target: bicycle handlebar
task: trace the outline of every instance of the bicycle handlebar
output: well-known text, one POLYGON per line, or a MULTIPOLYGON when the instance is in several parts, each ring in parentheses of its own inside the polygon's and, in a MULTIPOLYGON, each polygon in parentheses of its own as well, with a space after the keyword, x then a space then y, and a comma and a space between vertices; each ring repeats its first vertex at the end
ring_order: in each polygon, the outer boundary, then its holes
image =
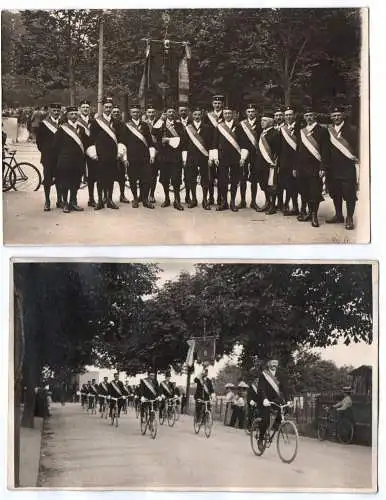
POLYGON ((278 404, 274 402, 271 402, 270 400, 270 405, 273 406, 274 406, 280 409, 281 410, 282 410, 288 407, 288 408, 293 406, 291 405, 293 404, 289 404, 287 403, 283 405, 278 404))

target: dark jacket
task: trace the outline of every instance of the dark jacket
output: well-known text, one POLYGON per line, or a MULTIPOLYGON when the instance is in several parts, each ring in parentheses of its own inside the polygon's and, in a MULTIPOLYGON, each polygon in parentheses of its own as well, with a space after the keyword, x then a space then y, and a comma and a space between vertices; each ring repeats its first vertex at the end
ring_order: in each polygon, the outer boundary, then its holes
POLYGON ((55 161, 53 158, 52 151, 55 137, 58 126, 51 121, 50 118, 47 118, 47 122, 52 125, 50 129, 46 124, 45 121, 42 121, 39 126, 36 133, 36 143, 39 150, 41 154, 41 163, 44 165, 51 165, 55 161), (51 129, 55 129, 56 128, 55 132, 51 129))
POLYGON ((135 133, 130 130, 126 124, 123 124, 120 136, 121 142, 127 147, 127 157, 128 161, 133 160, 138 161, 149 162, 150 157, 149 148, 154 146, 151 134, 148 125, 142 121, 140 122, 138 128, 130 119, 128 123, 130 127, 136 129, 144 138, 147 144, 147 147, 145 144, 135 133))
POLYGON ((76 129, 67 124, 65 124, 59 128, 55 136, 50 154, 57 168, 58 175, 66 174, 71 172, 75 173, 79 173, 83 172, 85 161, 84 145, 81 138, 77 132, 76 129), (73 134, 71 135, 65 131, 70 130, 73 134), (78 141, 73 138, 73 137, 77 137, 78 141))
MULTIPOLYGON (((335 179, 352 180, 356 180, 355 164, 356 162, 345 155, 331 142, 331 137, 329 132, 328 148, 327 171, 328 176, 335 179)), ((349 144, 351 153, 358 159, 359 153, 359 143, 358 130, 346 122, 345 121, 341 129, 341 135, 347 142, 349 144)))
POLYGON ((279 391, 279 395, 275 390, 269 382, 265 376, 265 371, 263 371, 259 379, 258 389, 261 403, 266 399, 277 404, 281 404, 288 401, 289 395, 286 377, 279 373, 275 376, 278 382, 279 391))
MULTIPOLYGON (((239 164, 241 156, 239 152, 218 128, 214 131, 214 143, 213 145, 215 149, 218 149, 218 153, 219 165, 223 164, 230 165, 239 164)), ((233 123, 232 128, 230 129, 240 149, 243 148, 245 140, 244 138, 244 134, 241 130, 241 125, 234 120, 233 123)), ((226 130, 227 125, 223 125, 226 130)))
POLYGON ((115 380, 109 383, 109 394, 111 397, 118 398, 125 395, 125 391, 123 383, 121 380, 116 381, 115 380), (117 390, 115 386, 117 386, 119 390, 117 390))
MULTIPOLYGON (((265 137, 270 147, 273 159, 277 159, 279 155, 280 145, 280 137, 279 132, 273 127, 266 131, 265 137)), ((271 165, 267 162, 263 156, 258 145, 257 149, 256 158, 257 167, 262 170, 266 168, 271 168, 271 165)), ((260 135, 258 139, 260 139, 260 135)))
POLYGON ((297 152, 298 144, 299 131, 296 130, 296 126, 291 130, 288 129, 286 125, 280 128, 279 133, 280 134, 279 155, 278 163, 280 171, 291 172, 296 169, 297 152), (283 129, 285 129, 286 133, 293 139, 296 145, 294 149, 288 142, 284 134, 283 129))
POLYGON ((140 384, 140 396, 145 398, 149 400, 153 400, 157 398, 160 394, 159 383, 155 379, 154 381, 150 379, 146 378, 147 379, 141 379, 140 384))
POLYGON ((214 390, 212 382, 208 377, 205 381, 205 382, 199 377, 193 379, 197 386, 196 385, 196 390, 194 395, 194 399, 201 399, 206 401, 210 401, 210 397, 214 392, 214 390))
POLYGON ((109 393, 109 383, 105 384, 106 383, 102 382, 98 385, 98 394, 107 396, 109 393))
POLYGON ((162 138, 170 138, 174 137, 166 125, 166 122, 162 122, 161 126, 159 128, 153 127, 152 134, 156 137, 158 145, 159 151, 160 161, 164 161, 166 163, 182 163, 182 159, 181 152, 183 149, 183 140, 185 136, 184 126, 179 121, 174 121, 173 127, 177 133, 180 138, 180 142, 177 148, 173 148, 173 147, 166 143, 162 143, 162 138))
POLYGON ((95 145, 98 158, 101 162, 108 161, 117 161, 117 145, 119 141, 119 137, 117 135, 117 131, 112 120, 109 125, 103 118, 99 117, 91 121, 90 128, 90 144, 95 145))
MULTIPOLYGON (((183 142, 184 148, 187 152, 187 164, 195 164, 195 166, 203 164, 208 162, 208 156, 204 155, 191 139, 185 128, 184 138, 183 142)), ((208 153, 211 147, 212 141, 212 131, 208 124, 201 122, 200 128, 196 129, 194 124, 192 125, 195 129, 198 134, 202 139, 202 141, 208 153)))
MULTIPOLYGON (((320 171, 326 168, 328 161, 328 144, 329 140, 327 128, 320 125, 316 124, 310 134, 318 145, 321 158, 320 162, 307 148, 304 144, 300 136, 298 144, 297 159, 297 171, 299 175, 307 177, 318 177, 320 171)), ((306 129, 302 130, 307 133, 306 129)))
POLYGON ((175 395, 175 391, 174 387, 171 382, 167 383, 168 382, 164 381, 159 384, 160 395, 163 395, 167 398, 171 398, 175 395))

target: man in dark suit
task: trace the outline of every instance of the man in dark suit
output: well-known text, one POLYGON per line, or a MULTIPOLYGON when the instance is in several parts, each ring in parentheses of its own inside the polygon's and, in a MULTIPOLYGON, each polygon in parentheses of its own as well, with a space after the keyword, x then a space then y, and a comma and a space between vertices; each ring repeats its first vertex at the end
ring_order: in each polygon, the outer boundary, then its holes
POLYGON ((165 375, 165 380, 160 383, 159 386, 160 396, 161 398, 159 408, 159 413, 161 416, 161 412, 165 409, 166 405, 166 400, 169 399, 173 398, 175 394, 175 388, 172 383, 171 380, 171 374, 169 370, 165 375))
POLYGON ((118 149, 119 138, 117 132, 114 128, 114 123, 111 114, 113 106, 112 98, 104 98, 103 111, 102 116, 98 116, 91 122, 90 129, 90 140, 92 148, 88 154, 97 160, 97 179, 98 203, 94 210, 99 210, 104 208, 104 191, 106 194, 107 208, 118 209, 119 207, 112 200, 114 182, 117 177, 117 171, 118 149))
MULTIPOLYGON (((148 403, 148 400, 158 400, 159 396, 161 395, 159 385, 156 378, 156 374, 154 369, 151 366, 148 370, 148 376, 140 381, 140 385, 139 390, 141 405, 141 419, 142 422, 150 407, 150 403, 148 403)), ((158 407, 156 402, 154 408, 158 407)))
POLYGON ((132 204, 133 208, 139 208, 138 190, 137 183, 139 180, 140 188, 140 198, 145 208, 153 209, 154 205, 149 200, 149 195, 151 183, 151 166, 154 162, 156 152, 148 125, 142 121, 140 106, 134 103, 130 108, 130 118, 124 126, 122 131, 121 138, 122 143, 126 146, 127 153, 128 171, 130 183, 130 187, 134 198, 132 204))
POLYGON ((277 374, 279 363, 275 356, 270 356, 259 378, 258 386, 259 402, 259 414, 262 419, 260 425, 258 447, 262 449, 265 433, 269 426, 270 422, 270 415, 271 411, 276 413, 276 417, 273 427, 277 431, 281 421, 281 416, 279 411, 275 408, 271 408, 271 403, 280 404, 280 405, 289 403, 289 395, 286 378, 284 374, 277 374))
POLYGON ((200 174, 200 181, 203 193, 202 207, 207 210, 211 208, 208 201, 209 177, 209 151, 212 139, 212 132, 209 125, 203 122, 203 114, 201 109, 196 107, 193 110, 192 116, 193 120, 185 127, 184 148, 182 154, 185 176, 185 186, 189 188, 192 194, 192 198, 189 204, 189 208, 193 208, 198 205, 197 198, 197 182, 198 174, 200 174))
POLYGON ((153 204, 155 203, 155 193, 157 182, 158 175, 159 171, 159 165, 157 157, 159 146, 157 143, 156 138, 152 133, 153 126, 157 121, 156 113, 156 109, 150 104, 148 104, 146 110, 146 117, 145 122, 148 126, 149 130, 152 135, 152 140, 154 148, 155 146, 156 153, 154 161, 151 165, 151 182, 150 191, 149 202, 153 204))
POLYGON ((276 191, 277 183, 278 159, 280 144, 280 138, 279 133, 274 127, 273 113, 265 111, 261 119, 261 129, 256 156, 257 173, 257 177, 262 190, 264 191, 267 202, 266 206, 262 210, 271 215, 276 213, 275 202, 276 191))
POLYGON ((296 174, 296 167, 298 135, 298 130, 296 130, 295 113, 293 107, 288 106, 284 113, 285 123, 279 128, 280 140, 279 154, 278 163, 279 167, 278 176, 278 181, 281 191, 285 193, 285 200, 283 214, 286 216, 295 216, 299 215, 298 204, 298 196, 296 174), (289 203, 292 199, 292 210, 289 209, 289 203))
POLYGON ((194 397, 196 403, 195 405, 196 419, 199 420, 203 410, 204 404, 197 400, 210 401, 214 398, 215 394, 212 382, 208 377, 208 371, 206 367, 201 374, 193 380, 196 384, 196 389, 194 397))
MULTIPOLYGON (((86 100, 82 100, 79 105, 79 112, 77 122, 76 124, 78 129, 78 132, 84 144, 86 149, 90 144, 90 125, 91 121, 90 116, 90 102, 86 100)), ((95 209, 96 204, 94 195, 94 191, 96 180, 96 170, 95 161, 88 157, 86 157, 86 167, 85 174, 87 178, 88 190, 89 197, 88 204, 89 207, 94 207, 95 209)))
POLYGON ((60 187, 56 179, 56 163, 52 156, 52 149, 56 132, 57 132, 59 125, 59 120, 61 109, 61 104, 57 103, 50 104, 50 108, 48 117, 41 121, 36 133, 36 143, 41 155, 41 162, 43 166, 43 180, 45 199, 44 211, 50 211, 50 193, 52 184, 55 182, 57 196, 57 200, 56 204, 58 208, 63 208, 63 202, 60 187))
POLYGON ((260 395, 258 391, 259 375, 256 370, 254 381, 248 386, 246 401, 247 399, 248 415, 248 424, 247 428, 250 429, 253 419, 256 415, 256 409, 260 407, 261 405, 260 395))
POLYGON ((64 205, 63 212, 68 213, 71 211, 84 211, 77 204, 77 193, 80 186, 81 179, 85 166, 85 148, 80 135, 76 124, 78 115, 77 107, 67 107, 67 122, 61 125, 55 135, 54 142, 52 148, 52 157, 56 167, 56 174, 62 193, 64 205), (68 198, 69 192, 71 197, 68 198))
MULTIPOLYGON (((179 119, 185 130, 187 126, 187 125, 191 123, 192 121, 190 114, 189 108, 185 105, 183 104, 179 106, 178 111, 179 119)), ((187 182, 187 179, 186 170, 184 166, 184 173, 185 195, 185 203, 189 205, 190 205, 191 201, 191 195, 189 182, 187 182)))
MULTIPOLYGON (((118 183, 120 191, 120 202, 128 204, 129 202, 125 195, 126 179, 126 168, 125 155, 118 152, 117 169, 117 177, 116 179, 118 183)), ((122 144, 122 133, 125 129, 122 117, 122 113, 118 105, 114 105, 111 113, 112 119, 113 127, 116 132, 117 137, 119 137, 122 144)))
MULTIPOLYGON (((114 372, 114 379, 110 382, 108 386, 109 392, 109 396, 113 398, 118 398, 117 404, 118 416, 119 417, 124 402, 123 397, 125 395, 125 391, 124 387, 123 382, 119 380, 119 374, 114 372)), ((111 416, 111 411, 116 401, 110 400, 110 407, 109 416, 111 416)))
POLYGON ((346 229, 350 230, 354 229, 353 217, 357 198, 356 194, 359 181, 359 139, 357 129, 344 120, 343 110, 338 107, 333 110, 331 114, 332 125, 328 126, 329 139, 328 146, 329 144, 327 175, 327 183, 329 192, 334 202, 335 210, 335 215, 331 218, 326 220, 327 223, 343 223, 344 219, 342 211, 342 204, 344 199, 346 203, 347 215, 345 225, 346 229))
MULTIPOLYGON (((212 101, 212 110, 207 113, 206 118, 206 122, 209 126, 211 130, 212 136, 211 144, 214 144, 216 135, 216 131, 218 124, 224 121, 223 113, 224 101, 224 95, 218 94, 213 96, 212 101)), ((217 177, 217 173, 216 158, 212 155, 215 148, 215 144, 209 152, 210 171, 209 186, 209 205, 214 205, 214 182, 217 177)), ((218 190, 217 197, 217 206, 221 205, 220 194, 218 190)))
POLYGON ((176 112, 173 107, 169 107, 166 111, 166 117, 165 121, 159 119, 154 126, 152 132, 155 135, 160 146, 159 158, 161 175, 160 176, 160 181, 163 186, 165 197, 165 201, 161 206, 164 208, 170 206, 170 198, 169 191, 170 185, 172 185, 174 194, 174 201, 173 205, 175 209, 180 211, 185 210, 181 204, 180 193, 180 189, 182 181, 182 140, 184 136, 184 128, 182 124, 176 120, 176 112))
POLYGON ((244 134, 241 131, 241 126, 234 119, 233 110, 227 105, 223 111, 224 121, 218 124, 214 136, 215 156, 218 156, 214 160, 218 168, 218 188, 221 199, 221 205, 215 210, 220 211, 226 210, 230 207, 233 212, 237 212, 236 200, 237 190, 241 175, 241 163, 247 161, 248 150, 243 147, 244 134), (228 205, 228 185, 229 181, 231 185, 231 196, 230 205, 228 205))
POLYGON ((102 410, 102 404, 107 404, 107 402, 106 398, 109 394, 109 388, 108 377, 104 377, 103 380, 98 386, 99 406, 100 404, 99 412, 103 411, 102 410))
POLYGON ((323 185, 323 178, 325 174, 328 156, 328 132, 326 128, 318 124, 316 120, 316 115, 312 108, 307 108, 304 114, 306 126, 300 130, 300 136, 298 144, 297 165, 297 176, 299 184, 299 189, 302 196, 302 211, 297 219, 302 222, 311 220, 312 227, 319 227, 318 215, 318 211, 320 203, 323 199, 322 193, 323 185), (304 213, 304 202, 306 202, 311 210, 311 214, 304 213))

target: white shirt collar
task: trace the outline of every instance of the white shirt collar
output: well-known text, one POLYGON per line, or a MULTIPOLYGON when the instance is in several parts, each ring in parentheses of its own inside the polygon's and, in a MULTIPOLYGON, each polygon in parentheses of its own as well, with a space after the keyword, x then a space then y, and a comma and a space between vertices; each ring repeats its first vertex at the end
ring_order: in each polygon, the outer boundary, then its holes
POLYGON ((59 120, 60 119, 55 119, 51 114, 50 117, 51 121, 52 121, 56 124, 58 124, 59 120))
POLYGON ((256 122, 256 118, 251 119, 247 118, 247 119, 250 124, 250 125, 254 125, 256 122))
POLYGON ((216 116, 220 116, 222 114, 222 110, 217 111, 213 110, 213 112, 216 116))
POLYGON ((318 122, 314 122, 313 124, 309 126, 310 125, 306 125, 306 128, 308 132, 310 132, 316 127, 317 123, 318 122))
POLYGON ((202 123, 201 121, 197 122, 195 121, 193 122, 195 126, 197 129, 201 127, 201 123, 202 123))
POLYGON ((172 125, 173 127, 174 123, 174 120, 172 121, 167 118, 166 120, 166 124, 168 125, 172 125))
POLYGON ((339 133, 341 130, 344 124, 344 122, 342 122, 342 123, 338 125, 334 125, 335 130, 339 133))
POLYGON ((72 122, 73 121, 68 120, 67 124, 68 122, 68 126, 69 125, 74 128, 76 128, 76 121, 72 122))
POLYGON ((84 122, 85 121, 87 124, 89 121, 89 115, 86 115, 80 114, 80 116, 84 122))
POLYGON ((230 128, 232 128, 234 123, 234 122, 233 118, 232 120, 227 122, 228 121, 224 121, 225 124, 230 128))
POLYGON ((293 122, 292 123, 287 125, 287 126, 289 129, 293 129, 295 126, 295 121, 293 122))
POLYGON ((103 118, 108 122, 112 121, 111 120, 111 115, 109 116, 104 113, 103 114, 103 118))
POLYGON ((138 127, 140 123, 140 119, 136 120, 132 118, 132 122, 138 127))
POLYGON ((181 116, 181 122, 186 123, 188 122, 189 118, 190 117, 182 118, 181 116))

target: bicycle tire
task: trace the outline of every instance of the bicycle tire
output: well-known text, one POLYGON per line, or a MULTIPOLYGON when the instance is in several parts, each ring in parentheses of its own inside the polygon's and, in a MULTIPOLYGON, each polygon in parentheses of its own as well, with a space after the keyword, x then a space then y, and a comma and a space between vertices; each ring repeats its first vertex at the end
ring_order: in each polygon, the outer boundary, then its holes
POLYGON ((141 434, 144 435, 145 435, 147 430, 148 424, 147 417, 148 416, 144 415, 144 419, 140 418, 140 426, 141 434))
POLYGON ((293 462, 297 455, 299 438, 297 428, 295 424, 290 420, 284 420, 280 425, 277 434, 277 451, 280 458, 283 462, 289 464, 293 462), (285 456, 284 452, 284 448, 290 441, 294 441, 294 449, 290 456, 285 456))
POLYGON ((260 419, 256 418, 255 418, 252 423, 250 429, 250 442, 251 448, 253 452, 256 456, 261 456, 264 452, 266 448, 266 441, 264 438, 263 444, 264 442, 264 446, 261 450, 258 446, 258 442, 260 435, 260 430, 259 426, 260 422, 260 419))
POLYGON ((110 421, 112 427, 114 425, 115 413, 115 409, 113 408, 112 407, 110 421))
POLYGON ((172 408, 168 410, 167 417, 168 425, 169 427, 173 427, 175 423, 176 419, 176 412, 175 408, 172 408))
POLYGON ((204 426, 204 430, 206 438, 209 438, 211 435, 213 424, 213 417, 211 411, 206 411, 205 415, 204 426))
POLYGON ((16 191, 27 192, 32 192, 37 191, 40 187, 42 183, 42 179, 41 174, 38 168, 32 164, 28 162, 21 162, 11 167, 15 171, 16 179, 14 188, 16 191), (29 175, 25 174, 25 170, 29 168, 35 174, 33 174, 37 179, 30 182, 28 182, 32 175, 32 174, 29 175), (18 171, 23 174, 18 178, 18 171))
POLYGON ((337 438, 339 442, 346 444, 351 444, 352 441, 354 436, 354 426, 352 422, 347 418, 346 417, 342 417, 338 420, 337 425, 337 438))
POLYGON ((16 175, 12 168, 8 162, 3 161, 3 181, 2 190, 3 192, 7 192, 14 188, 14 187, 16 180, 16 175))
POLYGON ((135 414, 136 418, 139 418, 140 413, 139 406, 138 404, 135 408, 135 414))
POLYGON ((155 439, 157 434, 157 420, 154 414, 151 417, 150 427, 150 431, 152 439, 155 439))
POLYGON ((323 441, 326 439, 327 434, 328 426, 327 422, 322 422, 324 421, 320 422, 319 422, 317 426, 317 436, 318 440, 323 441))
POLYGON ((193 422, 194 430, 195 434, 198 434, 200 430, 201 426, 201 424, 200 420, 197 420, 196 414, 195 412, 193 422))
POLYGON ((164 409, 160 412, 159 417, 159 421, 160 425, 163 425, 165 421, 165 411, 164 409))
POLYGON ((176 422, 179 421, 181 413, 180 412, 180 408, 176 408, 175 411, 175 420, 176 422))
POLYGON ((117 428, 119 424, 118 423, 119 419, 118 412, 116 412, 115 415, 115 427, 117 428))

